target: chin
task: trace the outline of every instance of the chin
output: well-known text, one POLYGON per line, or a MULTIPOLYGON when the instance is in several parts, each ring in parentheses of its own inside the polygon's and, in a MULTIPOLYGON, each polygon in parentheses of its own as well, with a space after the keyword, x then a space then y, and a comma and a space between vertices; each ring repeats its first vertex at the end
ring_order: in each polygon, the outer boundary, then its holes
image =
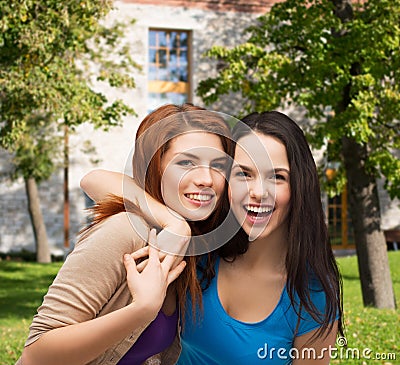
POLYGON ((184 217, 185 217, 186 220, 191 221, 203 221, 207 219, 211 216, 212 212, 203 212, 200 214, 199 212, 195 212, 195 213, 189 209, 186 210, 181 212, 176 212, 179 214, 184 217))
POLYGON ((209 215, 193 216, 188 216, 186 219, 193 221, 203 221, 207 220, 210 216, 212 214, 207 214, 209 215))
POLYGON ((249 242, 254 241, 256 240, 265 238, 269 236, 271 232, 269 231, 267 231, 266 227, 263 229, 253 229, 255 228, 250 229, 246 229, 245 231, 249 238, 249 242))

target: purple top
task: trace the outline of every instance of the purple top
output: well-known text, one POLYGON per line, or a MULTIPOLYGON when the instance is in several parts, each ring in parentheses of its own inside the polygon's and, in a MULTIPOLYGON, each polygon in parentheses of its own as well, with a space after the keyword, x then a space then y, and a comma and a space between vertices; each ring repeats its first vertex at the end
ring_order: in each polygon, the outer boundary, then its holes
POLYGON ((142 333, 137 340, 123 357, 119 360, 118 365, 141 365, 145 360, 154 355, 163 351, 173 343, 177 330, 177 320, 178 322, 177 309, 171 316, 168 316, 161 311, 160 311, 155 319, 142 333))

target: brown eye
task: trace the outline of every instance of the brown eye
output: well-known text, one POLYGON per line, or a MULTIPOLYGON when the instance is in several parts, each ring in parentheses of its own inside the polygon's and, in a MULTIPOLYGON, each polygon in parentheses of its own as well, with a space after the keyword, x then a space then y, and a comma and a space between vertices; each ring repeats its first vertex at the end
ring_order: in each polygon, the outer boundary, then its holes
POLYGON ((277 173, 272 176, 272 177, 274 180, 287 181, 288 178, 286 174, 283 174, 277 173))

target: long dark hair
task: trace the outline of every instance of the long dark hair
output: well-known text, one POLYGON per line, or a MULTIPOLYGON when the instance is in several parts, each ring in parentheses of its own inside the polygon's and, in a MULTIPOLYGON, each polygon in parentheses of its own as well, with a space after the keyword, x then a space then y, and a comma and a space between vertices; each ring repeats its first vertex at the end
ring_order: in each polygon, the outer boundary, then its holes
MULTIPOLYGON (((253 113, 243 118, 242 123, 238 122, 232 130, 233 139, 237 141, 249 133, 254 132, 274 137, 283 143, 286 148, 290 171, 290 188, 291 194, 288 221, 288 247, 285 264, 287 275, 287 290, 292 304, 295 308, 295 295, 298 295, 300 302, 300 312, 303 307, 321 326, 312 339, 316 339, 332 329, 338 315, 338 328, 339 334, 344 335, 342 292, 342 280, 329 240, 321 199, 321 195, 318 175, 314 159, 303 132, 297 124, 286 115, 276 111, 253 113), (310 288, 311 282, 316 279, 319 283, 326 296, 326 306, 325 313, 320 313, 310 299, 310 288)), ((218 250, 218 255, 228 261, 232 262, 240 255, 246 252, 249 246, 248 235, 241 228, 232 240, 218 250)), ((204 270, 208 282, 214 273, 209 270, 204 270)))
MULTIPOLYGON (((133 177, 137 185, 143 189, 159 202, 164 204, 161 188, 162 173, 161 164, 162 158, 169 148, 173 138, 183 133, 191 131, 203 131, 216 134, 220 139, 225 153, 232 157, 233 151, 233 143, 230 137, 230 129, 228 125, 220 115, 189 103, 181 105, 168 104, 160 107, 145 117, 138 128, 136 135, 134 153, 132 159, 133 177)), ((186 296, 189 292, 194 303, 198 303, 201 308, 201 289, 197 277, 196 267, 199 257, 190 256, 184 258, 187 263, 185 270, 175 282, 177 291, 179 308, 184 319, 186 296)), ((84 234, 90 233, 90 228, 98 224, 111 215, 126 211, 132 212, 144 218, 142 213, 137 205, 122 197, 111 195, 106 199, 99 202, 91 209, 92 224, 84 230, 84 234)), ((192 231, 192 235, 200 235, 205 232, 211 231, 219 225, 222 215, 222 211, 226 210, 226 200, 222 196, 218 202, 213 213, 205 221, 193 222, 188 222, 192 231)), ((196 306, 192 306, 194 312, 196 306)))

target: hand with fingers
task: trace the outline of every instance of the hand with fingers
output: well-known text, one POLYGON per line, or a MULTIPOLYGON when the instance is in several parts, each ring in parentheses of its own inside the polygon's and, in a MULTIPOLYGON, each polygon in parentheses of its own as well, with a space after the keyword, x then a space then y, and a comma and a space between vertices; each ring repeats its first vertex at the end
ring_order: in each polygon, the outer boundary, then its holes
POLYGON ((142 248, 132 253, 131 257, 136 261, 140 260, 140 263, 137 263, 137 271, 140 272, 145 268, 148 262, 149 250, 151 245, 155 245, 158 251, 160 261, 162 262, 167 255, 173 256, 175 259, 173 264, 172 269, 176 268, 182 261, 184 256, 183 256, 187 249, 190 238, 189 236, 180 236, 177 243, 177 236, 173 238, 176 243, 169 252, 165 250, 160 248, 160 240, 165 243, 166 237, 170 237, 169 234, 164 234, 166 230, 162 230, 156 237, 153 243, 149 243, 149 245, 142 248))
POLYGON ((177 256, 163 253, 164 258, 160 258, 160 251, 156 247, 157 241, 156 232, 153 228, 149 234, 148 243, 149 241, 148 252, 148 258, 147 263, 143 269, 139 271, 134 258, 129 254, 124 255, 124 263, 127 273, 127 282, 133 298, 134 302, 140 306, 144 307, 153 312, 155 318, 161 307, 164 301, 169 284, 175 280, 182 272, 186 264, 181 257, 179 265, 175 265, 177 256))

